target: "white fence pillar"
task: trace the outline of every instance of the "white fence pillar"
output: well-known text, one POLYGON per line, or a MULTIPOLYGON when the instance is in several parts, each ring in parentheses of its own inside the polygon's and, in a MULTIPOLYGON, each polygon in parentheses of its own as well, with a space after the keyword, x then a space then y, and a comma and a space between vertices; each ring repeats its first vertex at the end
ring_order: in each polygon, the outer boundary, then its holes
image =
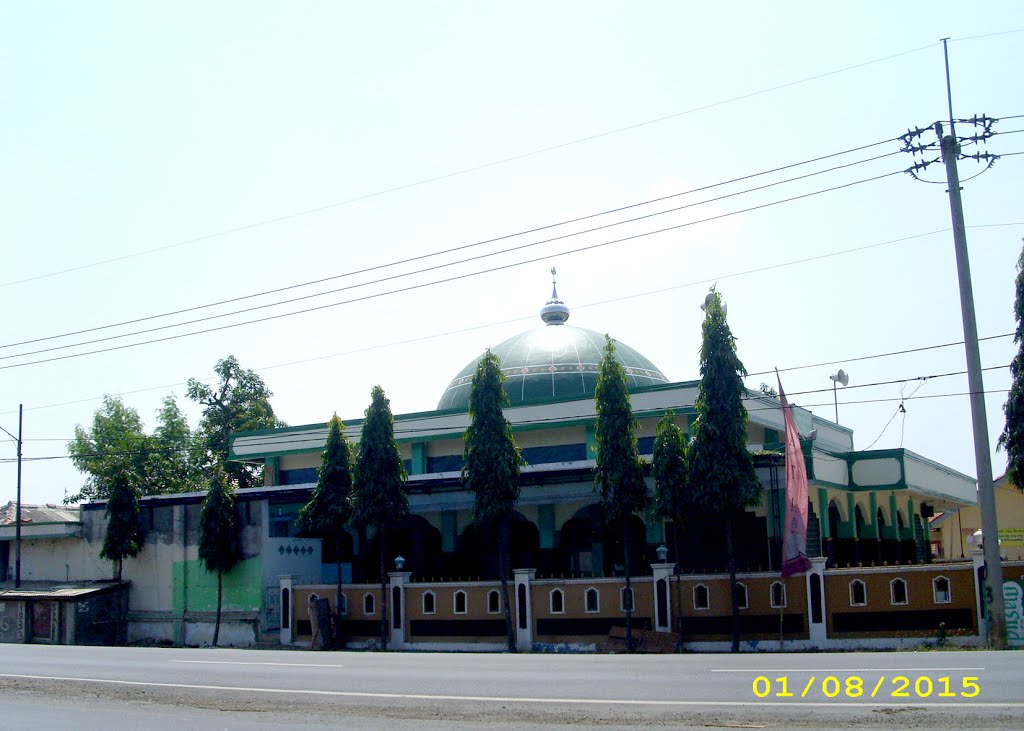
POLYGON ((390 648, 395 649, 406 649, 405 635, 406 619, 406 593, 405 589, 412 572, 389 572, 390 584, 390 596, 391 616, 389 620, 390 630, 390 648))
POLYGON ((531 651, 533 644, 533 625, 531 591, 531 584, 536 574, 536 569, 514 569, 515 593, 515 600, 516 644, 519 651, 531 651))
POLYGON ((293 629, 295 620, 294 613, 294 594, 293 587, 295 575, 279 575, 280 616, 280 644, 285 645, 291 645, 293 636, 293 629))
POLYGON ((985 559, 982 547, 975 547, 968 550, 971 557, 973 565, 973 577, 976 599, 976 608, 978 619, 979 637, 982 643, 986 642, 988 637, 987 626, 987 615, 985 612, 985 585, 980 579, 981 570, 985 567, 985 559))
POLYGON ((656 563, 651 565, 653 573, 653 611, 655 630, 659 632, 669 632, 673 630, 672 623, 673 610, 672 601, 672 579, 675 563, 656 563))
POLYGON ((807 615, 809 627, 809 638, 814 647, 818 649, 824 649, 827 642, 827 618, 829 609, 826 604, 825 583, 824 569, 827 561, 825 557, 810 557, 811 567, 806 574, 807 608, 807 615))

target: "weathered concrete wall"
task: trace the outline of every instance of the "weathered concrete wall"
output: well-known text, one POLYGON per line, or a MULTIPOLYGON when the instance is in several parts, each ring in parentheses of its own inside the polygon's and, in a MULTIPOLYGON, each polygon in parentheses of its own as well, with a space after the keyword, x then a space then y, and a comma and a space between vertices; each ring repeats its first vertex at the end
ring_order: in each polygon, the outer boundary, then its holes
MULTIPOLYGON (((93 554, 84 541, 77 537, 22 540, 22 568, 21 575, 23 581, 75 581, 101 579, 110 579, 113 575, 112 563, 99 558, 98 550, 93 554)), ((13 580, 15 572, 15 550, 13 542, 10 549, 10 559, 7 580, 13 580)))

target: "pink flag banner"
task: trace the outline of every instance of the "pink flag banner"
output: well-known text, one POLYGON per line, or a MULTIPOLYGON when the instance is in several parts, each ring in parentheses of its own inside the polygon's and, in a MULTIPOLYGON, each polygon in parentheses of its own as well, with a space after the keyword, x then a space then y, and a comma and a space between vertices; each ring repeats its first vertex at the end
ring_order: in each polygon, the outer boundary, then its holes
POLYGON ((782 577, 805 572, 811 565, 806 551, 808 516, 808 483, 804 457, 791 407, 788 403, 779 379, 779 391, 785 422, 785 458, 786 480, 785 525, 783 534, 782 557, 782 577))

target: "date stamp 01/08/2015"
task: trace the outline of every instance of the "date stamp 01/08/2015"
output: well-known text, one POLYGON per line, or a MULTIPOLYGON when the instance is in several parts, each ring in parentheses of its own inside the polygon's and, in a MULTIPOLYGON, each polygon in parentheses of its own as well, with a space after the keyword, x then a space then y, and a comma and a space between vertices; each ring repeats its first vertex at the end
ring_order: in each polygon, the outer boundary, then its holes
POLYGON ((763 675, 755 677, 752 684, 752 692, 757 698, 846 699, 871 698, 879 699, 976 698, 981 692, 979 676, 957 676, 947 675, 936 677, 925 675, 881 675, 869 678, 861 675, 847 675, 840 673, 796 679, 784 674, 773 678, 763 675))

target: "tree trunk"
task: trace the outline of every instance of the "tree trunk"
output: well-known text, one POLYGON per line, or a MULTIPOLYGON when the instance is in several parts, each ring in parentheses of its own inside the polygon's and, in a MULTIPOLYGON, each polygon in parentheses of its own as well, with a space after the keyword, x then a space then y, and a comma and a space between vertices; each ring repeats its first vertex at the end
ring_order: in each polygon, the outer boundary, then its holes
POLYGON ((731 622, 731 652, 735 653, 739 651, 740 628, 739 623, 739 609, 736 592, 736 562, 733 531, 733 515, 726 516, 726 531, 727 557, 728 563, 732 621, 731 622))
POLYGON ((118 559, 116 564, 117 572, 116 570, 117 576, 117 580, 118 584, 122 583, 122 573, 123 559, 118 559))
POLYGON ((335 608, 335 625, 334 648, 337 649, 341 648, 342 631, 341 627, 342 611, 342 584, 341 561, 341 547, 342 543, 340 535, 337 535, 335 543, 337 578, 337 584, 335 608))
POLYGON ((378 533, 380 573, 381 599, 381 651, 387 651, 387 636, 388 632, 387 621, 387 575, 385 569, 385 545, 384 532, 383 528, 379 528, 378 533))
POLYGON ((506 631, 507 645, 509 653, 515 653, 517 650, 511 614, 508 586, 508 578, 510 571, 510 533, 508 516, 500 518, 498 540, 499 567, 506 631))
POLYGON ((214 634, 212 642, 212 646, 215 647, 218 645, 222 608, 222 579, 223 573, 219 570, 217 574, 218 580, 217 607, 214 634))
POLYGON ((626 615, 626 643, 627 653, 632 653, 634 650, 632 631, 632 618, 633 606, 631 584, 631 535, 629 521, 629 515, 625 519, 624 542, 625 586, 625 597, 623 601, 625 605, 626 615))
POLYGON ((683 651, 683 625, 682 604, 681 581, 681 530, 679 520, 673 520, 673 530, 675 545, 675 564, 674 568, 676 601, 675 622, 677 635, 676 652, 679 653, 683 651))

